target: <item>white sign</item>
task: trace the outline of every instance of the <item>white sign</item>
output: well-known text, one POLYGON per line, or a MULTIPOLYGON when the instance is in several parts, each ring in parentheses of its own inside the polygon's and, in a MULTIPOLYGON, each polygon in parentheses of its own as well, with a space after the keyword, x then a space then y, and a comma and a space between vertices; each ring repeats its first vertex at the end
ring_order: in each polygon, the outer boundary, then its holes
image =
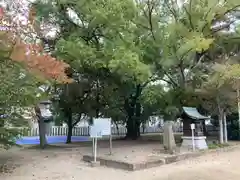
POLYGON ((93 138, 101 138, 102 136, 101 130, 100 132, 96 127, 92 126, 90 126, 90 137, 93 138))
POLYGON ((101 130, 102 135, 111 135, 111 118, 97 118, 93 120, 93 126, 95 126, 100 132, 101 130))
POLYGON ((101 137, 107 135, 111 135, 111 118, 97 118, 93 119, 93 124, 94 125, 90 126, 90 137, 101 137))
POLYGON ((192 130, 196 129, 195 128, 195 124, 193 123, 191 124, 190 125, 192 130))

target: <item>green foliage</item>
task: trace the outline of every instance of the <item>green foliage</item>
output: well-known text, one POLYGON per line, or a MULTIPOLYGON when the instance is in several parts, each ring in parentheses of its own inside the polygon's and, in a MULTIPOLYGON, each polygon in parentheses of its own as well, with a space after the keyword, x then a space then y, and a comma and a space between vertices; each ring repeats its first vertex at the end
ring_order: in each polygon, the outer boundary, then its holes
POLYGON ((227 33, 223 34, 223 30, 227 29, 231 24, 227 15, 234 13, 239 6, 239 2, 234 0, 221 3, 217 0, 210 1, 206 0, 190 0, 185 2, 180 6, 173 5, 177 2, 175 1, 167 1, 164 5, 165 9, 171 17, 168 23, 165 39, 166 44, 165 48, 165 52, 163 52, 164 57, 161 62, 170 70, 169 74, 176 74, 176 68, 180 70, 178 72, 183 72, 187 69, 189 71, 187 76, 181 73, 178 79, 175 78, 175 82, 183 85, 182 81, 188 80, 190 76, 197 76, 203 72, 206 74, 205 67, 203 69, 202 64, 215 61, 215 55, 212 59, 208 59, 213 56, 212 52, 215 51, 214 55, 226 46, 227 42, 231 41, 232 38, 227 33), (223 26, 216 25, 219 22, 224 22, 223 26))
POLYGON ((64 122, 68 124, 70 123, 73 127, 74 126, 81 120, 82 116, 86 116, 86 115, 90 116, 92 115, 92 111, 94 104, 94 100, 91 96, 92 94, 91 84, 87 84, 89 83, 84 81, 82 82, 74 82, 70 84, 60 85, 56 87, 58 90, 55 94, 55 98, 53 101, 53 108, 52 110, 54 114, 55 120, 56 123, 60 124, 64 122), (72 121, 73 122, 69 122, 69 119, 71 117, 70 121, 72 121))
POLYGON ((163 115, 164 119, 167 120, 175 120, 177 116, 178 114, 179 116, 180 111, 179 111, 181 107, 179 103, 178 105, 178 99, 174 98, 178 95, 176 95, 176 91, 169 90, 169 91, 164 90, 164 87, 161 85, 151 85, 147 87, 144 89, 142 97, 143 110, 144 108, 143 113, 146 113, 146 115, 144 116, 148 117, 154 115, 163 115))
POLYGON ((225 143, 223 144, 218 144, 214 143, 212 144, 208 144, 208 148, 211 149, 225 148, 229 146, 230 145, 225 143))
POLYGON ((219 107, 220 107, 229 112, 233 110, 235 106, 235 93, 233 92, 230 84, 222 79, 221 77, 222 77, 220 73, 214 70, 213 69, 213 73, 209 75, 208 80, 202 84, 202 86, 201 90, 197 93, 199 94, 199 98, 201 101, 202 106, 206 109, 213 115, 218 115, 219 113, 219 107))
POLYGON ((235 114, 235 117, 234 115, 234 113, 232 118, 231 116, 227 118, 231 121, 230 122, 228 126, 228 139, 231 140, 239 140, 240 138, 239 122, 238 118, 238 114, 235 114))
MULTIPOLYGON (((238 39, 238 34, 230 35, 223 31, 232 24, 228 17, 233 14, 240 4, 235 0, 226 1, 222 3, 217 0, 187 0, 179 6, 176 0, 171 1, 159 0, 142 1, 122 0, 90 0, 78 1, 73 0, 63 1, 48 1, 44 3, 40 1, 36 2, 37 15, 45 21, 59 26, 60 33, 56 39, 54 50, 54 55, 70 64, 72 69, 77 73, 80 78, 85 78, 90 86, 90 99, 87 100, 88 104, 93 104, 86 109, 84 104, 83 109, 86 113, 89 109, 100 110, 103 116, 112 116, 116 119, 126 118, 133 121, 137 124, 139 119, 146 119, 148 115, 157 114, 164 115, 166 119, 174 120, 182 106, 197 106, 202 102, 195 90, 203 88, 211 93, 211 101, 216 101, 213 96, 217 94, 220 96, 230 88, 223 88, 217 73, 209 67, 223 57, 237 51, 238 39), (150 85, 157 80, 162 80, 166 82, 169 90, 165 92, 162 85, 150 85), (49 12, 43 11, 45 5, 49 12), (225 26, 220 26, 218 22, 222 22, 225 26), (221 90, 217 89, 221 85, 221 90)), ((63 106, 74 108, 81 105, 75 101, 81 97, 71 93, 65 98, 68 102, 63 106)))
POLYGON ((38 100, 37 95, 41 92, 38 88, 38 82, 35 78, 30 75, 20 66, 8 60, 3 60, 3 58, 0 62, 0 87, 1 85, 0 92, 0 116, 1 114, 0 123, 0 145, 5 148, 6 148, 14 144, 14 140, 17 135, 20 134, 18 127, 25 126, 27 125, 26 118, 25 120, 23 116, 25 111, 26 111, 28 106, 35 104, 38 100))
POLYGON ((223 76, 222 79, 224 81, 232 82, 230 83, 234 86, 232 87, 236 89, 240 88, 240 64, 230 64, 225 66, 224 71, 222 71, 223 76))

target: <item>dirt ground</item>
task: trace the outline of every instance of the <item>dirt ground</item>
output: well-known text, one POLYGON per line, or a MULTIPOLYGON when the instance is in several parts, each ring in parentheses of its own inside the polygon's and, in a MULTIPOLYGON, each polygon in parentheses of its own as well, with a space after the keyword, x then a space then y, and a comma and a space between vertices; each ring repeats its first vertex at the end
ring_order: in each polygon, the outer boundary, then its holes
MULTIPOLYGON (((82 161, 82 155, 92 150, 91 147, 75 145, 70 148, 66 146, 62 147, 52 147, 47 150, 43 151, 32 148, 24 149, 16 149, 16 148, 6 152, 2 151, 0 153, 0 171, 6 171, 1 173, 0 174, 0 179, 3 180, 77 180, 133 180, 133 179, 140 180, 217 180, 239 180, 240 176, 239 163, 240 147, 228 152, 223 152, 221 151, 207 154, 198 158, 190 159, 171 164, 145 170, 132 172, 103 167, 97 167, 93 168, 82 161)), ((140 159, 151 151, 155 152, 158 147, 157 143, 140 144, 128 143, 123 144, 114 142, 113 151, 118 158, 128 158, 130 153, 132 153, 136 159, 140 159)), ((106 143, 100 146, 102 153, 107 153, 107 148, 106 143)))
MULTIPOLYGON (((131 142, 125 141, 118 141, 114 143, 113 142, 113 146, 112 155, 110 155, 110 149, 108 143, 102 143, 98 149, 98 156, 104 158, 122 162, 133 163, 139 163, 148 161, 151 159, 155 158, 162 159, 165 157, 170 156, 170 154, 163 154, 162 152, 164 148, 163 147, 159 142, 155 141, 149 141, 151 142, 145 141, 141 141, 135 142, 129 141, 131 142)), ((86 151, 84 155, 92 155, 92 151, 86 151)))

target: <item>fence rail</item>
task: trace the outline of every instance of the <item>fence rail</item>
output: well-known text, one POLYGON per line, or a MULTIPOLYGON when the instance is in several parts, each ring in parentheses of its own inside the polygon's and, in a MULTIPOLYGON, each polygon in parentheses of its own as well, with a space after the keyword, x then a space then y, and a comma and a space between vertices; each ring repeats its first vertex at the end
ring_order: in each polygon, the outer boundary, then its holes
MULTIPOLYGON (((63 136, 67 135, 68 129, 67 127, 58 126, 56 127, 52 127, 46 130, 46 135, 49 136, 63 136)), ((74 136, 89 136, 89 127, 75 127, 74 129, 73 127, 72 134, 74 136)), ((27 129, 22 129, 21 135, 22 134, 24 135, 22 136, 26 136, 30 137, 33 136, 38 136, 39 134, 39 129, 37 128, 25 128, 27 129)), ((148 127, 144 128, 140 128, 140 130, 141 134, 148 133, 162 133, 163 131, 163 127, 148 127)), ((128 130, 124 127, 123 127, 115 128, 117 127, 112 127, 112 131, 111 129, 112 135, 125 135, 127 131, 128 130)), ((182 128, 180 127, 173 127, 173 131, 176 132, 182 132, 182 128)))

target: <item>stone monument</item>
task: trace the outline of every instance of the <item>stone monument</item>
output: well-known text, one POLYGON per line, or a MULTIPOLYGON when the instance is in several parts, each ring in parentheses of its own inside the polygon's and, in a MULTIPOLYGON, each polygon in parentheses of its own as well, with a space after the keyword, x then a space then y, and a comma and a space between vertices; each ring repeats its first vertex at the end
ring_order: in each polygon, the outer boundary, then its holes
POLYGON ((173 122, 171 121, 166 121, 164 124, 163 139, 163 143, 165 152, 171 153, 171 154, 175 152, 176 148, 176 145, 173 131, 172 126, 173 122))

